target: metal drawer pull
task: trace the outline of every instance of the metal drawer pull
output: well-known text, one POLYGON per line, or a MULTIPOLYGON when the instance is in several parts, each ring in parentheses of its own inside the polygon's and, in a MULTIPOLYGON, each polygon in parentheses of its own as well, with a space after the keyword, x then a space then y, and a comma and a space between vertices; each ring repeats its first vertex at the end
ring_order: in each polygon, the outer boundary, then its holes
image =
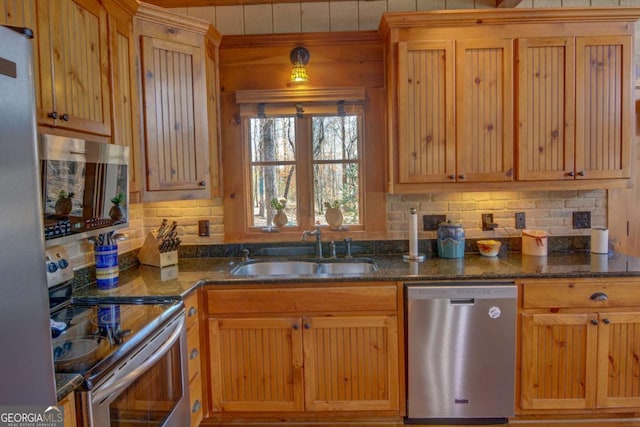
POLYGON ((608 300, 608 297, 606 293, 601 292, 597 292, 593 294, 592 294, 590 298, 591 300, 596 301, 604 301, 608 300))
POLYGON ((200 400, 196 400, 193 405, 192 409, 192 413, 197 413, 200 409, 201 408, 201 404, 200 400))
POLYGON ((199 351, 195 348, 191 351, 189 359, 190 358, 192 360, 198 357, 199 355, 199 351))
POLYGON ((188 311, 188 316, 192 316, 196 314, 197 313, 197 309, 196 308, 192 306, 188 311))

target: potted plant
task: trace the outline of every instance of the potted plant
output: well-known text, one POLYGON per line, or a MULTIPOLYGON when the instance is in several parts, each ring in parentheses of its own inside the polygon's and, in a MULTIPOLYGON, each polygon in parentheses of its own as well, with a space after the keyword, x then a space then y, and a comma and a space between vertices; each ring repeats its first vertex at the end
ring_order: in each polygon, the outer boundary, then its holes
POLYGON ((288 222, 288 218, 284 212, 286 205, 287 199, 283 198, 278 199, 274 198, 270 202, 271 206, 276 209, 276 213, 273 219, 273 224, 279 227, 285 226, 288 222))
POLYGON ((119 221, 124 215, 122 209, 120 205, 125 202, 125 196, 123 192, 119 192, 116 196, 111 199, 113 205, 110 210, 109 213, 110 218, 115 221, 119 221))
POLYGON ((68 193, 64 190, 61 190, 58 195, 58 199, 55 204, 55 211, 56 215, 64 216, 68 216, 72 209, 72 200, 71 200, 74 196, 73 192, 68 193))

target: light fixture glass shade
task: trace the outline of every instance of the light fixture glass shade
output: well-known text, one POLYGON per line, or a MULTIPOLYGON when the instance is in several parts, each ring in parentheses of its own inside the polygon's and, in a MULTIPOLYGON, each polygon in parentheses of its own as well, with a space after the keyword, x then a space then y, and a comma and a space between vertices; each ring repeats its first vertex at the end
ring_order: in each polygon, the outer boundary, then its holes
POLYGON ((306 71, 305 66, 301 63, 294 63, 291 74, 290 79, 290 83, 303 83, 309 81, 309 77, 306 71))

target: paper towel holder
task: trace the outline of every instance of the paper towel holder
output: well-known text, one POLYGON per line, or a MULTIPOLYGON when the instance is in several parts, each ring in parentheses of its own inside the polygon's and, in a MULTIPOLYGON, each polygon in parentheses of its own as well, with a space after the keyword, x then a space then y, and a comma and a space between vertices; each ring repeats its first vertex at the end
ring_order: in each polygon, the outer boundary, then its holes
POLYGON ((412 261, 423 262, 425 259, 425 254, 418 252, 418 240, 417 217, 417 208, 410 208, 409 247, 409 252, 403 255, 403 261, 412 261))

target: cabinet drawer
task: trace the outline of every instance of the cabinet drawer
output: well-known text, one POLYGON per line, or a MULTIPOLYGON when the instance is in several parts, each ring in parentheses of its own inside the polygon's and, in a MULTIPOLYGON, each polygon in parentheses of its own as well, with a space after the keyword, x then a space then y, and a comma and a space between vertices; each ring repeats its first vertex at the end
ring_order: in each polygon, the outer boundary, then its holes
POLYGON ((523 308, 578 308, 591 307, 595 308, 606 307, 640 306, 640 282, 631 280, 615 281, 600 281, 563 280, 553 281, 545 281, 523 282, 523 308))
POLYGON ((397 287, 389 284, 361 287, 288 288, 268 289, 245 289, 207 290, 207 303, 208 314, 264 313, 319 312, 385 311, 396 311, 397 303, 397 287))
POLYGON ((196 427, 200 424, 200 422, 203 418, 202 386, 201 377, 199 372, 189 383, 190 404, 191 426, 196 427))
POLYGON ((199 315, 198 292, 196 291, 190 294, 189 296, 184 299, 185 308, 186 312, 187 328, 193 325, 198 319, 199 315))

